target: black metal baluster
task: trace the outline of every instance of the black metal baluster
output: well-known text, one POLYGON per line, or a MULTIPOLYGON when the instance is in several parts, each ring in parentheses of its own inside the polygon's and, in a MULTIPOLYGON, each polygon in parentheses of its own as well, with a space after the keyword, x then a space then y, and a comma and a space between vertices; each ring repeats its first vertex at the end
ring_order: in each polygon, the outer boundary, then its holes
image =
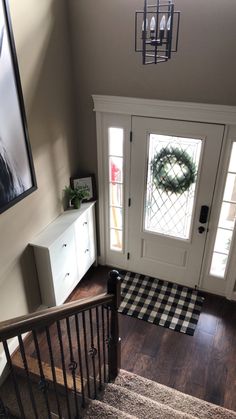
POLYGON ((107 330, 109 335, 108 340, 108 350, 109 380, 113 380, 118 376, 121 364, 121 339, 119 333, 119 326, 118 309, 120 305, 121 299, 121 281, 122 279, 118 271, 112 270, 109 274, 107 285, 108 294, 113 294, 113 297, 111 303, 109 303, 109 310, 107 313, 107 330))
POLYGON ((85 400, 83 376, 82 358, 81 351, 80 334, 79 319, 77 313, 75 316, 75 321, 76 329, 77 339, 78 355, 80 372, 81 382, 82 401, 82 406, 85 407, 85 400))
POLYGON ((97 355, 97 350, 94 346, 93 326, 92 314, 92 311, 90 308, 89 312, 90 328, 91 347, 91 348, 89 352, 92 359, 93 376, 94 388, 94 398, 98 397, 97 396, 96 378, 95 360, 95 356, 97 355))
POLYGON ((97 339, 98 353, 98 357, 99 375, 99 388, 101 391, 102 387, 102 378, 101 363, 101 359, 100 342, 100 338, 99 321, 99 311, 97 306, 96 308, 96 319, 97 335, 97 339))
POLYGON ((61 328, 60 321, 57 321, 57 327, 58 337, 60 349, 62 366, 63 376, 65 389, 66 399, 68 414, 68 418, 71 419, 71 414, 69 398, 68 387, 66 369, 65 360, 64 349, 63 345, 61 328))
POLYGON ((105 309, 103 305, 102 307, 102 329, 103 345, 103 361, 104 363, 103 368, 104 382, 108 381, 106 379, 106 345, 105 328, 105 320, 104 311, 105 309))
POLYGON ((26 417, 24 411, 20 394, 15 373, 12 363, 10 354, 8 346, 7 341, 4 340, 2 343, 3 343, 3 345, 7 361, 10 371, 13 380, 15 391, 16 397, 20 413, 21 417, 21 419, 26 419, 26 417))
POLYGON ((86 367, 87 379, 88 397, 91 398, 90 381, 89 372, 88 357, 87 340, 86 325, 85 316, 85 312, 82 312, 83 331, 84 338, 84 342, 85 360, 86 367))
POLYGON ((34 329, 32 332, 36 351, 38 364, 40 375, 40 381, 39 386, 44 396, 46 406, 47 410, 48 418, 50 419, 52 418, 49 403, 48 396, 47 394, 48 384, 45 378, 42 365, 41 356, 36 332, 34 329))
POLYGON ((47 341, 49 352, 51 367, 52 374, 53 380, 53 384, 56 398, 58 413, 60 419, 62 419, 61 409, 59 399, 57 388, 57 381, 56 376, 55 367, 52 349, 50 333, 47 325, 45 328, 46 333, 47 341))
POLYGON ((21 335, 18 335, 18 339, 19 343, 20 351, 26 375, 28 387, 31 403, 33 410, 34 414, 36 418, 36 419, 40 418, 38 416, 36 404, 32 388, 32 386, 30 378, 29 370, 26 356, 23 341, 21 335))
POLYGON ((69 343, 70 359, 70 363, 69 368, 71 372, 73 380, 74 392, 75 408, 76 412, 76 416, 78 419, 79 415, 79 409, 77 396, 76 379, 75 374, 77 366, 77 364, 74 359, 72 343, 71 335, 70 322, 68 317, 66 318, 67 332, 69 343))
MULTIPOLYGON (((107 346, 107 352, 110 344, 110 325, 109 316, 110 310, 108 306, 106 309, 106 316, 107 334, 106 340, 107 346)), ((108 367, 108 381, 110 381, 110 367, 108 367)), ((108 357, 108 364, 109 362, 109 355, 108 357)))

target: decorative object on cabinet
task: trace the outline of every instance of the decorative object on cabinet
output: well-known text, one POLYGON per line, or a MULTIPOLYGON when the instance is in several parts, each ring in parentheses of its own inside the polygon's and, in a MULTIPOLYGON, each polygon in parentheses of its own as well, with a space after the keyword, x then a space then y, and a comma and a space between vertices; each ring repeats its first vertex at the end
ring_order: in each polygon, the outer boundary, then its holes
POLYGON ((36 189, 36 181, 29 141, 23 97, 19 72, 11 22, 9 8, 7 0, 0 0, 0 70, 1 74, 0 81, 0 177, 0 214, 31 193, 36 189))
POLYGON ((73 188, 70 186, 66 186, 64 190, 68 204, 69 207, 73 206, 75 209, 79 209, 82 201, 89 197, 89 191, 87 186, 77 186, 74 188, 73 188))
POLYGON ((79 210, 66 211, 50 224, 29 244, 33 246, 42 300, 42 305, 49 306, 59 305, 64 302, 91 266, 97 260, 95 228, 95 203, 84 203, 79 210))
POLYGON ((88 202, 93 201, 96 199, 96 191, 95 176, 92 174, 85 177, 81 177, 71 178, 71 184, 72 188, 82 187, 86 187, 89 193, 88 197, 84 199, 88 202))

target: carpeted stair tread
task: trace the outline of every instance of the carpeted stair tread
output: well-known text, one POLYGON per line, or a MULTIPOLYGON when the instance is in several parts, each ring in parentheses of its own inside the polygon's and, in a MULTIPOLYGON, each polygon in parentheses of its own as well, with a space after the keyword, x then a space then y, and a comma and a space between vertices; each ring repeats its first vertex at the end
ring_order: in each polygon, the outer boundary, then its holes
POLYGON ((94 401, 91 401, 88 407, 85 411, 82 416, 83 419, 134 419, 138 419, 137 417, 130 415, 119 410, 109 405, 97 400, 92 400, 94 401))
POLYGON ((194 419, 194 417, 186 413, 182 413, 171 408, 166 405, 163 405, 146 397, 142 396, 116 384, 108 384, 102 397, 102 401, 107 404, 114 407, 122 412, 124 412, 136 417, 139 419, 155 419, 159 418, 164 419, 194 419))
POLYGON ((189 414, 198 419, 236 419, 236 412, 229 410, 194 397, 181 392, 145 378, 123 370, 121 370, 120 373, 115 382, 116 385, 135 393, 149 398, 154 401, 172 408, 177 411, 189 414))

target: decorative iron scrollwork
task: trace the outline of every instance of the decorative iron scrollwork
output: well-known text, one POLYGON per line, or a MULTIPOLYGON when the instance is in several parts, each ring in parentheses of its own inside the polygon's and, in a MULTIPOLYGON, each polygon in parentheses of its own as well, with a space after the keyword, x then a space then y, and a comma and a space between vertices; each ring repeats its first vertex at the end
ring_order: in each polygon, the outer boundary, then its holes
POLYGON ((105 341, 108 347, 110 346, 112 339, 110 336, 107 336, 105 341))
POLYGON ((91 347, 89 350, 89 356, 90 354, 91 358, 95 358, 95 356, 96 356, 98 351, 97 350, 95 347, 91 347))
POLYGON ((40 378, 42 379, 40 380, 38 385, 39 389, 42 393, 44 393, 48 390, 49 384, 44 378, 40 378))
POLYGON ((74 374, 77 368, 77 362, 73 360, 72 360, 69 365, 69 369, 73 375, 73 372, 74 374))

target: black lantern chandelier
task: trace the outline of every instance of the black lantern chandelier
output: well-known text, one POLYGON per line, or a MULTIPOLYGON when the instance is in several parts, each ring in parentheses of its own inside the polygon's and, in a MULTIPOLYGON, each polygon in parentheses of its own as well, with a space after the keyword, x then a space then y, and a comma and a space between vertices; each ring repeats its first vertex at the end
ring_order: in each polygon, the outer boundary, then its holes
POLYGON ((178 47, 179 24, 180 18, 180 12, 174 10, 174 4, 172 0, 169 0, 165 2, 161 2, 160 0, 144 0, 144 9, 141 11, 136 11, 135 22, 135 52, 142 52, 143 62, 144 65, 149 64, 155 64, 168 61, 171 57, 172 52, 176 52, 178 47))

